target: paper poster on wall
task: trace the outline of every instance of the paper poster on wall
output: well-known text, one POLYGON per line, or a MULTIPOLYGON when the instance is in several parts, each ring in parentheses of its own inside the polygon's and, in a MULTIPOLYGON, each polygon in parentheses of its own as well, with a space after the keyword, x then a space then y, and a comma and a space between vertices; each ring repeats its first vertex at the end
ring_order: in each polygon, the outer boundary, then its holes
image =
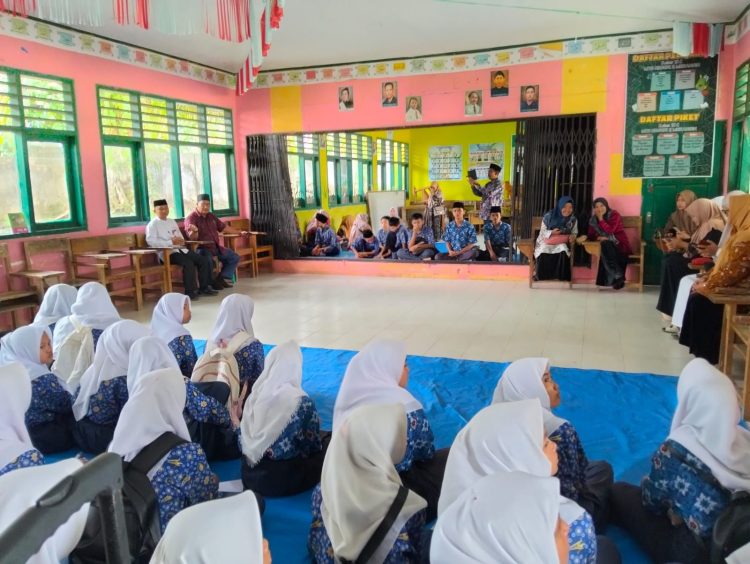
POLYGON ((486 179, 489 167, 492 162, 503 167, 503 171, 501 175, 501 179, 508 178, 504 167, 504 143, 481 143, 479 144, 470 144, 469 149, 468 164, 467 168, 476 170, 478 179, 486 179))
POLYGON ((671 53, 647 53, 629 55, 623 170, 623 177, 628 178, 668 176, 673 177, 693 177, 710 176, 712 172, 717 75, 717 58, 683 58, 671 53))
POLYGON ((463 177, 462 170, 462 145, 445 145, 443 146, 430 146, 428 154, 429 156, 429 180, 459 180, 463 177))

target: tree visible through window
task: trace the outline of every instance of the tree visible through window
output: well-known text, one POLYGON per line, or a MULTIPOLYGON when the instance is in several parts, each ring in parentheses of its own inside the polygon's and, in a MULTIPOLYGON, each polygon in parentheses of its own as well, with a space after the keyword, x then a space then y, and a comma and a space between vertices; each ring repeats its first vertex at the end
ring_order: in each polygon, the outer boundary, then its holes
POLYGON ((288 167, 294 203, 296 209, 311 208, 316 208, 320 206, 320 185, 319 181, 320 171, 318 134, 313 134, 287 135, 287 155, 288 167))

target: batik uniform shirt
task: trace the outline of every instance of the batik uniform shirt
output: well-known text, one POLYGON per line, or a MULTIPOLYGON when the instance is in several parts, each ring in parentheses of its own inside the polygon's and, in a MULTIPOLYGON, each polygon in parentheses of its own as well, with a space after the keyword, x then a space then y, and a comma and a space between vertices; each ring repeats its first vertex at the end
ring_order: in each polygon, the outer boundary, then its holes
POLYGON ((185 376, 189 378, 192 374, 195 365, 197 361, 197 352, 191 335, 182 335, 174 339, 168 344, 168 348, 170 349, 178 363, 181 373, 185 376))
POLYGON ((408 250, 409 235, 409 231, 401 224, 396 232, 396 250, 399 250, 401 248, 408 250))
POLYGON ((377 235, 377 240, 381 247, 385 246, 388 233, 388 230, 384 230, 382 228, 378 230, 377 235))
POLYGON ((214 398, 203 393, 188 379, 186 379, 186 404, 184 412, 187 416, 186 418, 187 422, 196 421, 203 423, 207 423, 222 427, 231 427, 231 419, 228 409, 214 398))
POLYGON ((483 228, 485 243, 490 243, 493 247, 500 246, 510 246, 511 240, 511 228, 509 224, 502 222, 497 226, 488 221, 483 228))
POLYGON ((20 455, 0 469, 0 476, 1 476, 11 471, 23 468, 44 465, 44 457, 37 449, 32 449, 25 452, 20 455))
POLYGON ((95 329, 91 329, 92 333, 93 343, 94 350, 96 350, 99 338, 103 332, 103 329, 95 329))
POLYGON ((409 470, 415 461, 432 459, 435 453, 434 440, 434 436, 423 409, 419 409, 414 411, 407 413, 407 444, 405 456, 402 460, 396 467, 398 472, 404 472, 409 470))
MULTIPOLYGON (((435 244, 435 239, 433 231, 424 226, 417 236, 417 239, 424 239, 424 243, 431 244, 435 244)), ((411 239, 413 233, 413 229, 409 229, 407 232, 407 238, 405 247, 408 251, 408 246, 411 239)))
MULTIPOLYGON (((384 561, 384 564, 407 564, 420 562, 419 558, 422 530, 426 521, 426 512, 423 508, 407 520, 389 553, 384 561)), ((334 564, 334 555, 332 545, 324 524, 321 511, 322 496, 320 483, 313 489, 312 500, 312 522, 308 538, 308 547, 316 564, 334 564)))
POLYGON ((376 251, 379 251, 380 247, 378 240, 374 240, 372 243, 368 243, 364 238, 359 238, 354 244, 354 249, 356 252, 367 253, 372 253, 376 251))
POLYGON ((286 460, 296 458, 308 458, 322 451, 322 444, 320 436, 320 419, 313 400, 307 396, 303 396, 300 401, 299 405, 286 427, 277 440, 264 452, 264 457, 273 460, 286 460))
POLYGON ((560 481, 562 495, 570 500, 578 501, 585 482, 585 473, 588 465, 588 461, 579 437, 575 429, 569 422, 566 422, 549 435, 549 439, 557 444, 558 462, 558 471, 556 476, 560 481))
POLYGON ((242 383, 249 381, 251 387, 263 371, 264 365, 264 352, 262 343, 256 340, 237 351, 234 355, 238 365, 240 373, 240 379, 242 383))
POLYGON ((127 377, 124 375, 102 382, 96 393, 90 397, 88 411, 86 415, 91 422, 101 425, 115 425, 124 406, 128 399, 127 377))
POLYGON ((323 248, 334 247, 338 247, 338 243, 336 235, 330 227, 323 227, 325 228, 320 228, 316 231, 315 240, 315 245, 323 248))
POLYGON ((597 542, 595 529, 592 517, 587 511, 582 516, 569 524, 568 543, 569 541, 569 564, 596 564, 597 542))
POLYGON ((716 482, 709 483, 704 477, 713 477, 709 468, 698 458, 676 441, 667 439, 653 455, 651 471, 642 481, 643 505, 658 514, 666 513, 669 509, 675 515, 680 517, 691 531, 697 536, 706 540, 710 538, 715 522, 719 515, 727 506, 731 499, 731 493, 716 482), (679 454, 685 461, 678 459, 679 454))
POLYGON ((38 377, 32 381, 32 397, 30 406, 25 415, 26 426, 31 428, 54 420, 57 414, 71 413, 72 405, 72 398, 70 394, 64 387, 56 375, 51 373, 38 377))
POLYGON ((503 185, 501 180, 498 178, 489 182, 483 187, 472 186, 472 192, 476 195, 482 198, 480 206, 480 218, 485 221, 489 221, 491 207, 496 206, 502 206, 503 198, 503 185))
POLYGON ((180 511, 193 505, 216 498, 218 494, 218 478, 212 473, 204 452, 200 445, 196 443, 186 443, 173 448, 165 459, 161 467, 156 471, 151 480, 159 504, 161 529, 163 533, 170 519, 180 511))
POLYGON ((477 242, 476 230, 472 224, 465 220, 464 220, 460 226, 457 225, 455 221, 451 221, 448 225, 443 236, 444 241, 450 244, 452 251, 459 251, 470 244, 476 244, 477 242))
POLYGON ((53 323, 51 323, 48 327, 50 331, 50 332, 54 337, 54 330, 57 322, 53 323))

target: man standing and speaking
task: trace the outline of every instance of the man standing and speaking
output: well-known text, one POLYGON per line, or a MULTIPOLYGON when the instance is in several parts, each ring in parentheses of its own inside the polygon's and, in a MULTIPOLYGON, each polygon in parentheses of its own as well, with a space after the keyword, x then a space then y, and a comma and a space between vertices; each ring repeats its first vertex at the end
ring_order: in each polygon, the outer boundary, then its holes
POLYGON ((489 181, 483 188, 476 179, 476 174, 472 175, 470 170, 469 179, 472 192, 481 198, 480 209, 480 217, 486 225, 490 220, 491 207, 496 206, 502 207, 503 199, 503 185, 500 177, 501 167, 497 164, 493 163, 489 165, 488 174, 489 181))

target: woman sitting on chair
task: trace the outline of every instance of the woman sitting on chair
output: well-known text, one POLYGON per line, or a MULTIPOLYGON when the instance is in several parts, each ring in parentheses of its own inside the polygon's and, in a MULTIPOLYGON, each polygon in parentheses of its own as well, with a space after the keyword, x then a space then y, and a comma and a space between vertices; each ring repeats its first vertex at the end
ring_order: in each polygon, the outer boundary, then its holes
POLYGON ((599 240, 601 247, 601 251, 596 282, 596 286, 610 286, 616 290, 623 289, 625 282, 625 272, 632 249, 624 229, 621 215, 616 211, 611 209, 606 199, 598 198, 594 200, 593 214, 589 222, 588 235, 588 240, 599 240))
POLYGON ((578 232, 577 220, 574 214, 574 202, 570 196, 564 196, 559 199, 556 207, 544 215, 541 227, 534 252, 534 256, 536 261, 535 280, 556 280, 571 281, 570 252, 569 243, 574 240, 578 232))

